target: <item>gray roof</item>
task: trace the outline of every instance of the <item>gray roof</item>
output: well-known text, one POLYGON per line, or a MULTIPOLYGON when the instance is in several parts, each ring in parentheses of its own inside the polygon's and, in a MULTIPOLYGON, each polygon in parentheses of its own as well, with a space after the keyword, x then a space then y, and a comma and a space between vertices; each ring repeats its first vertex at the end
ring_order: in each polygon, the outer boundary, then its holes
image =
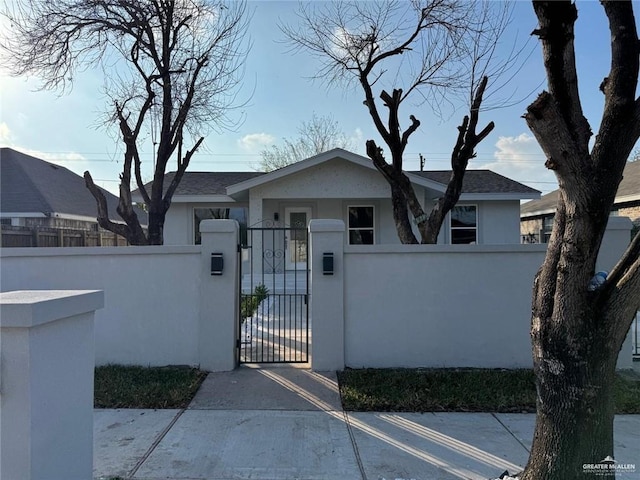
MULTIPOLYGON (((265 174, 264 172, 196 172, 186 171, 174 195, 227 195, 226 187, 230 186, 250 179, 265 174)), ((176 174, 176 172, 170 172, 165 174, 163 187, 165 192, 176 174)), ((150 193, 151 183, 144 185, 150 193)))
MULTIPOLYGON (((619 203, 622 197, 636 196, 640 196, 640 161, 628 162, 625 167, 622 180, 618 188, 615 203, 619 203)), ((543 196, 538 200, 533 200, 521 205, 521 217, 530 217, 538 215, 547 214, 555 212, 558 196, 558 190, 555 190, 543 196)))
MULTIPOLYGON (((0 148, 0 155, 0 211, 18 213, 37 213, 50 214, 54 213, 90 217, 95 219, 97 215, 97 208, 95 199, 86 187, 84 179, 66 168, 14 150, 10 148, 0 148)), ((110 216, 112 220, 122 222, 117 213, 118 197, 101 188, 106 198, 110 216)), ((146 215, 142 210, 137 210, 138 215, 146 215)), ((141 216, 142 222, 147 216, 141 216)))
MULTIPOLYGON (((464 176, 462 192, 467 193, 530 193, 539 194, 539 191, 515 181, 489 170, 467 170, 464 176)), ((451 175, 451 171, 412 171, 407 173, 409 173, 423 177, 444 185, 448 184, 451 175)))
MULTIPOLYGON (((262 172, 191 172, 187 171, 184 175, 174 195, 226 195, 226 187, 266 174, 262 172)), ((488 170, 468 170, 465 174, 463 185, 463 193, 539 193, 538 191, 520 183, 488 170)), ((448 183, 451 171, 413 171, 408 172, 431 180, 444 185, 448 183)), ((164 186, 165 190, 175 176, 175 172, 170 172, 165 175, 164 186)))

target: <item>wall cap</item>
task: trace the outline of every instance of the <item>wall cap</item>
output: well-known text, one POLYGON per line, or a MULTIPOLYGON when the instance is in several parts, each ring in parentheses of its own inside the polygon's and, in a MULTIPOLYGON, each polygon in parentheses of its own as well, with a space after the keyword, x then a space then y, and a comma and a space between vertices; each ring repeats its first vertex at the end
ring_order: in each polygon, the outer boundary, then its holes
POLYGON ((328 219, 312 219, 309 224, 309 230, 311 233, 322 232, 345 232, 345 225, 344 221, 340 220, 328 219))
POLYGON ((0 327, 5 328, 30 328, 73 316, 95 311, 104 307, 104 292, 100 290, 35 290, 33 291, 13 291, 0 293, 0 308, 2 320, 0 327))
POLYGON ((625 216, 615 216, 613 215, 609 217, 607 225, 607 230, 625 230, 630 232, 633 224, 630 218, 625 216))
POLYGON ((237 220, 227 219, 210 219, 201 221, 200 226, 200 233, 232 233, 237 232, 239 228, 237 220))

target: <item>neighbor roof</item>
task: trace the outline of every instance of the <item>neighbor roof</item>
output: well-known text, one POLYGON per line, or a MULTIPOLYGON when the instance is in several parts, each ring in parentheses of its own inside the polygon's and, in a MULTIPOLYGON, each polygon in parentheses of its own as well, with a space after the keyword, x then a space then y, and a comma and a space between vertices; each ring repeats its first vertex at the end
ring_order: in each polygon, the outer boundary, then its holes
MULTIPOLYGON (((618 188, 614 203, 616 204, 640 200, 640 161, 628 162, 625 166, 623 174, 623 178, 618 188)), ((521 210, 521 217, 533 217, 541 215, 547 215, 555 212, 556 206, 558 199, 558 190, 555 190, 543 196, 538 200, 533 200, 522 205, 521 210)))
MULTIPOLYGON (((0 213, 33 213, 71 215, 90 218, 95 220, 97 216, 97 208, 95 199, 86 187, 84 179, 66 168, 17 151, 10 148, 0 148, 0 173, 1 181, 0 204, 0 213)), ((106 190, 101 189, 106 198, 111 220, 122 222, 116 212, 118 198, 106 190)), ((140 215, 145 213, 140 210, 140 215)))

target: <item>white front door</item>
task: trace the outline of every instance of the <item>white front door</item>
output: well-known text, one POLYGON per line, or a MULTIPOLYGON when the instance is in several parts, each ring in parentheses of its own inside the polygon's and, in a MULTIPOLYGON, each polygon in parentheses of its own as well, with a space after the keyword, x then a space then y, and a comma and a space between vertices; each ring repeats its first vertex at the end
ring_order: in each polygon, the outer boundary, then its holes
POLYGON ((311 216, 312 211, 310 207, 287 207, 285 210, 285 219, 286 227, 300 230, 286 230, 285 251, 286 260, 285 264, 287 270, 307 269, 308 241, 308 236, 307 229, 311 216))

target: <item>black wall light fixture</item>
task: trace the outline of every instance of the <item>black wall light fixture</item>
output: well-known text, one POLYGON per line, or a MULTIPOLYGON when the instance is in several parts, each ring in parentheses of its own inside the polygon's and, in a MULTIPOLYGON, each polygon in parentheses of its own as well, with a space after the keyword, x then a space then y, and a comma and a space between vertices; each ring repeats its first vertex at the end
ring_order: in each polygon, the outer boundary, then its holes
POLYGON ((334 271, 334 256, 332 252, 326 252, 324 253, 323 254, 322 262, 323 270, 323 275, 333 275, 334 271))
POLYGON ((211 253, 211 275, 223 275, 224 266, 223 253, 211 253))

